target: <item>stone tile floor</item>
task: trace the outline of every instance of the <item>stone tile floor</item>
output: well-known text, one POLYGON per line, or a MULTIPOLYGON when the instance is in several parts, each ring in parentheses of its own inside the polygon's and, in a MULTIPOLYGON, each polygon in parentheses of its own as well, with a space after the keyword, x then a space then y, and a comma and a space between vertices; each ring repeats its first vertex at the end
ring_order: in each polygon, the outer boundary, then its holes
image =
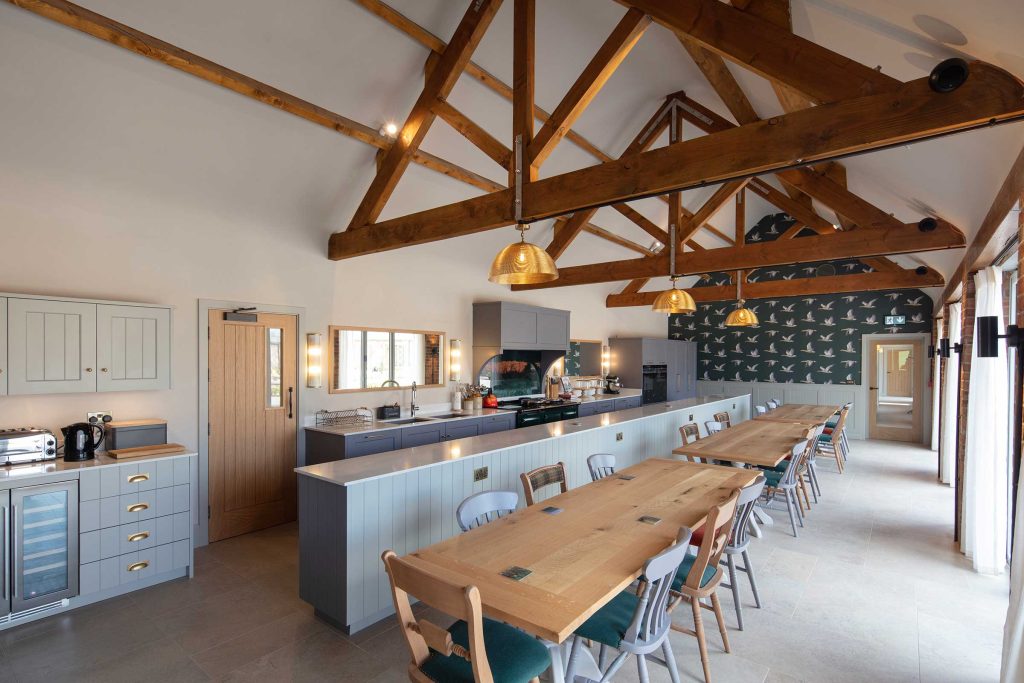
MULTIPOLYGON (((710 623, 709 644, 714 682, 750 681, 906 681, 963 683, 998 680, 1002 628, 1007 601, 1007 579, 977 576, 951 542, 953 490, 935 483, 935 455, 920 447, 884 442, 853 442, 854 453, 844 476, 820 460, 823 501, 813 509, 799 538, 791 537, 785 511, 771 513, 778 523, 751 547, 765 608, 756 610, 747 586, 742 590, 746 631, 736 631, 731 593, 721 590, 733 651, 725 655, 716 630, 710 623)), ((401 636, 390 618, 350 638, 313 617, 311 608, 297 597, 297 528, 286 525, 198 549, 196 579, 173 582, 0 633, 0 681, 277 681, 404 681, 407 656, 401 636)), ((684 681, 703 681, 696 643, 692 637, 674 632, 673 646, 684 681)), ((627 663, 615 680, 637 681, 635 665, 627 663)), ((652 663, 652 681, 668 681, 667 671, 652 663)), ((687 609, 676 618, 688 622, 687 609)))

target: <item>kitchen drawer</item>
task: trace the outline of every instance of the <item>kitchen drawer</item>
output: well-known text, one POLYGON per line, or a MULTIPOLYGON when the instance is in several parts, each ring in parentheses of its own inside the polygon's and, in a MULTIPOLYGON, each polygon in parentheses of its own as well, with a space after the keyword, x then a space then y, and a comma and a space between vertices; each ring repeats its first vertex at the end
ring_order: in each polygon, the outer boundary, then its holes
POLYGON ((479 432, 482 435, 513 429, 515 426, 515 416, 513 412, 508 414, 501 414, 485 416, 479 420, 480 427, 479 432))
POLYGON ((638 396, 634 396, 632 397, 628 397, 616 399, 615 398, 614 405, 615 410, 622 410, 641 407, 642 403, 642 397, 638 396))
POLYGON ((82 502, 80 506, 80 532, 86 532, 188 511, 190 507, 190 486, 186 484, 166 488, 162 488, 114 497, 82 502), (138 505, 146 506, 132 511, 127 508, 138 505))
POLYGON ((86 501, 113 497, 138 491, 171 487, 190 483, 190 457, 177 457, 159 459, 84 470, 80 473, 80 501, 86 501), (128 481, 134 477, 136 481, 128 481))
POLYGON ((116 556, 80 566, 80 594, 84 596, 89 594, 122 586, 126 586, 146 580, 148 577, 188 566, 190 559, 189 541, 186 539, 116 556))
POLYGON ((80 561, 82 565, 116 556, 182 540, 186 540, 189 536, 190 517, 188 511, 179 513, 83 533, 80 538, 80 561))
POLYGON ((157 480, 155 462, 145 462, 140 464, 122 465, 117 468, 121 495, 155 489, 157 480))

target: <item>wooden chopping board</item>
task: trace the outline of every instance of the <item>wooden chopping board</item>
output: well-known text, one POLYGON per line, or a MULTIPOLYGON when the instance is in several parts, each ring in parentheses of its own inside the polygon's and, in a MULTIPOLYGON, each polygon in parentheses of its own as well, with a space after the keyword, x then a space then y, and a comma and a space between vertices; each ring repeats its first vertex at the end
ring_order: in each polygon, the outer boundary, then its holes
POLYGON ((180 444, 168 443, 168 444, 144 446, 111 450, 106 453, 116 459, 123 459, 137 457, 182 453, 187 452, 186 448, 180 444))

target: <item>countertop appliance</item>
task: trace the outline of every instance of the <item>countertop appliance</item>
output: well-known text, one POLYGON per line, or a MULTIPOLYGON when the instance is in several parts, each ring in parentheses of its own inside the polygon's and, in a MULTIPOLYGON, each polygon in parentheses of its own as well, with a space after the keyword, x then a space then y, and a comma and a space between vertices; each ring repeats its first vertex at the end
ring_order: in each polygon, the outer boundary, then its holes
POLYGON ((605 384, 603 393, 608 394, 619 394, 622 386, 619 376, 608 374, 605 379, 605 384))
POLYGON ((0 429, 0 465, 8 465, 35 462, 56 459, 57 447, 56 440, 52 432, 44 428, 26 427, 22 428, 0 429))
POLYGON ((579 414, 579 402, 562 399, 549 399, 541 397, 525 397, 512 401, 506 401, 499 404, 499 409, 516 411, 516 427, 518 428, 576 418, 579 414))
POLYGON ((102 443, 104 435, 104 429, 97 424, 83 423, 74 423, 61 429, 64 439, 64 460, 69 462, 82 461, 94 458, 96 448, 102 443))

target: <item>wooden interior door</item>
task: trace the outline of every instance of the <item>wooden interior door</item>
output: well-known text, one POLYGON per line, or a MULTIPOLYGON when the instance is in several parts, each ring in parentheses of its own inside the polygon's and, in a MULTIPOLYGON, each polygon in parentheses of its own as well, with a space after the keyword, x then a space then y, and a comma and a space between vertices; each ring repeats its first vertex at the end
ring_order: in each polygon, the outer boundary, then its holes
POLYGON ((210 509, 209 538, 211 542, 291 521, 296 518, 296 482, 295 478, 297 421, 295 410, 297 367, 297 325, 295 316, 259 313, 256 322, 224 321, 225 311, 211 310, 209 314, 209 430, 210 509))
POLYGON ((896 340, 890 341, 872 340, 867 347, 869 355, 866 379, 869 383, 868 438, 918 443, 922 441, 924 401, 930 399, 925 396, 924 383, 922 344, 919 340, 896 340))

